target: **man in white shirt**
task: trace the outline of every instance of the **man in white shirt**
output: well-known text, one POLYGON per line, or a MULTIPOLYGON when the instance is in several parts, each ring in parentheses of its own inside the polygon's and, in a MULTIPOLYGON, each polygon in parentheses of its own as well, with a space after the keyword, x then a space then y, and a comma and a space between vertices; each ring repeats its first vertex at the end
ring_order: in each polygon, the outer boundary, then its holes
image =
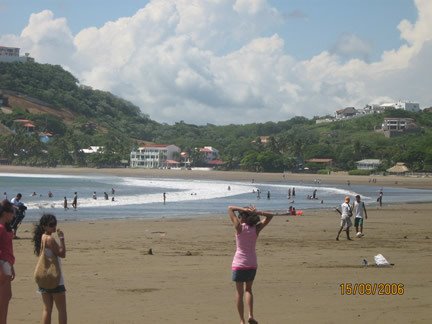
POLYGON ((15 210, 15 216, 11 223, 11 225, 13 233, 13 238, 15 239, 19 238, 17 236, 17 230, 18 228, 25 216, 25 212, 27 208, 21 201, 22 195, 23 194, 19 193, 13 198, 12 198, 10 202, 11 202, 15 210))
POLYGON ((336 210, 340 215, 341 213, 341 226, 339 230, 337 235, 336 240, 339 240, 339 237, 341 233, 345 226, 346 236, 347 234, 347 240, 351 240, 349 233, 349 229, 352 225, 351 218, 352 214, 352 210, 350 205, 349 204, 350 200, 349 196, 345 196, 345 202, 341 204, 341 210, 337 209, 336 210))
POLYGON ((359 237, 364 236, 363 231, 363 213, 366 220, 367 218, 367 213, 364 202, 361 201, 361 199, 360 195, 356 195, 356 199, 353 205, 353 209, 355 217, 355 222, 354 224, 356 229, 357 237, 359 237), (360 230, 359 232, 359 228, 360 226, 360 230))

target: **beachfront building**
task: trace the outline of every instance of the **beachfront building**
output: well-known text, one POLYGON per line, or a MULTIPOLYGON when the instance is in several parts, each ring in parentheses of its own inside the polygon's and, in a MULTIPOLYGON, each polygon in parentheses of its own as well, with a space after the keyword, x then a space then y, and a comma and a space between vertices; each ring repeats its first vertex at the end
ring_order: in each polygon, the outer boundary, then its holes
POLYGON ((15 62, 34 62, 34 59, 29 56, 29 53, 25 53, 25 56, 20 56, 20 48, 10 47, 0 46, 0 62, 12 63, 15 62))
POLYGON ((199 151, 204 157, 204 161, 207 163, 211 162, 211 161, 219 159, 219 151, 216 149, 210 146, 204 146, 204 147, 199 149, 199 151))
POLYGON ((401 162, 397 162, 396 165, 388 169, 387 170, 388 173, 398 175, 403 175, 410 171, 409 170, 408 167, 406 167, 405 163, 401 162))
POLYGON ((378 168, 381 164, 381 161, 378 159, 364 159, 356 162, 358 171, 359 170, 374 170, 378 168))
POLYGON ((130 166, 133 168, 164 168, 168 167, 173 166, 180 156, 180 148, 174 145, 154 144, 149 144, 132 151, 130 154, 130 166))

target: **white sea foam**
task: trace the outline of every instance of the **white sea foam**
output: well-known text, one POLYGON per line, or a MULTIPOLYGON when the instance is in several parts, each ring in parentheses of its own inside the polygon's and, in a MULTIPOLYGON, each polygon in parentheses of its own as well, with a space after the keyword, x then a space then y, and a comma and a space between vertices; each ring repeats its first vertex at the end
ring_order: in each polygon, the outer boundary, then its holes
POLYGON ((33 174, 19 173, 21 174, 15 173, 0 173, 0 177, 8 177, 27 178, 56 178, 60 179, 65 178, 74 178, 79 179, 84 177, 82 176, 70 175, 66 175, 54 174, 56 175, 50 174, 33 174))
MULTIPOLYGON (((151 179, 129 178, 119 178, 115 180, 123 186, 128 186, 136 188, 136 194, 116 196, 115 201, 107 200, 100 196, 96 199, 89 197, 80 197, 78 194, 78 203, 79 207, 100 207, 130 205, 136 205, 154 203, 163 201, 161 189, 167 189, 166 196, 167 201, 171 202, 188 201, 194 201, 219 198, 244 194, 252 191, 253 186, 244 183, 215 181, 195 180, 167 179, 151 179), (157 193, 152 193, 140 194, 140 188, 158 188, 157 193), (230 190, 227 189, 230 185, 230 190)), ((28 209, 43 208, 63 208, 63 201, 54 202, 51 200, 41 200, 37 202, 27 204, 28 209)))
MULTIPOLYGON (((255 192, 260 189, 263 198, 266 194, 267 189, 273 193, 282 193, 295 186, 298 198, 305 199, 307 195, 311 195, 314 189, 318 190, 319 199, 326 199, 330 198, 337 199, 342 195, 347 195, 354 196, 358 193, 349 190, 331 187, 320 187, 285 183, 285 184, 250 183, 214 180, 172 179, 121 177, 112 176, 108 177, 94 176, 60 175, 30 174, 18 174, 0 173, 0 176, 27 178, 75 179, 89 181, 101 184, 105 183, 111 185, 129 189, 132 194, 121 194, 121 189, 115 197, 115 201, 106 200, 100 194, 97 200, 93 199, 90 195, 84 196, 84 193, 78 192, 78 207, 108 207, 115 206, 138 205, 163 202, 162 192, 166 190, 166 202, 198 201, 229 197, 255 192), (152 188, 155 188, 152 194, 152 188)), ((28 209, 40 209, 63 208, 63 199, 49 199, 45 197, 41 197, 36 201, 26 201, 28 209)), ((365 201, 371 198, 362 196, 365 201)), ((88 191, 96 190, 89 187, 88 191)), ((69 208, 71 201, 69 200, 69 208)))

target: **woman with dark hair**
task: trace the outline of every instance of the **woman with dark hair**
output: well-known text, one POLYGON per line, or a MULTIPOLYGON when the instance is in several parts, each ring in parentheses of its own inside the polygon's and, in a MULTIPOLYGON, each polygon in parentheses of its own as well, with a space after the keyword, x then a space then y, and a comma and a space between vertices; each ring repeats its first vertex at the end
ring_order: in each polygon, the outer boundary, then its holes
POLYGON ((66 299, 66 290, 64 284, 63 274, 61 267, 60 258, 65 258, 66 252, 64 233, 59 229, 57 229, 57 233, 59 240, 59 244, 52 234, 56 232, 57 221, 55 216, 51 214, 43 214, 40 219, 39 224, 35 225, 33 238, 34 246, 34 252, 38 257, 41 253, 45 253, 47 257, 57 256, 59 262, 61 273, 61 278, 58 286, 53 289, 46 289, 39 287, 39 292, 41 293, 44 306, 43 311, 42 322, 45 324, 51 323, 51 316, 54 302, 58 311, 58 320, 59 324, 67 324, 66 299), (42 246, 45 246, 44 251, 41 251, 42 246))
POLYGON ((246 323, 244 317, 244 305, 243 298, 244 294, 249 310, 249 314, 248 323, 259 323, 254 319, 253 312, 253 300, 252 287, 257 268, 256 241, 260 232, 271 220, 273 216, 272 212, 257 211, 255 207, 246 207, 228 206, 228 214, 236 231, 236 252, 233 259, 232 266, 232 280, 236 282, 236 302, 237 308, 242 324, 246 323), (260 216, 264 216, 264 220, 261 221, 260 216))
POLYGON ((12 296, 11 281, 14 280, 15 276, 14 266, 15 258, 13 254, 13 246, 12 242, 13 238, 13 233, 10 224, 14 217, 14 210, 13 205, 6 199, 0 203, 0 324, 6 324, 7 322, 8 305, 12 296))

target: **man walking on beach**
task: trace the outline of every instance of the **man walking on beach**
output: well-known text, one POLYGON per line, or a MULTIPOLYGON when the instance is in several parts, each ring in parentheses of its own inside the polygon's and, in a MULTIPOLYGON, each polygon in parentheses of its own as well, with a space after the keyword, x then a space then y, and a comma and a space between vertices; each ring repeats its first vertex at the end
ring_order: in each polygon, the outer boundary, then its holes
POLYGON ((77 208, 77 192, 74 193, 73 203, 72 201, 72 206, 74 209, 75 211, 77 208))
POLYGON ((381 189, 379 193, 379 195, 377 199, 377 203, 378 202, 380 207, 382 207, 382 206, 383 190, 381 189))
POLYGON ((351 208, 349 204, 350 203, 350 199, 347 195, 343 204, 341 204, 341 210, 340 210, 336 208, 336 210, 341 216, 341 223, 340 228, 337 235, 336 240, 339 240, 339 237, 344 227, 346 227, 345 232, 346 230, 347 240, 351 240, 349 233, 349 229, 352 225, 351 219, 350 217, 352 216, 352 212, 351 208))
POLYGON ((17 236, 17 229, 21 223, 25 216, 25 212, 27 208, 22 201, 21 203, 22 194, 18 193, 14 198, 12 198, 10 202, 11 202, 15 210, 15 216, 11 223, 11 227, 13 232, 13 238, 15 239, 19 238, 17 236))
POLYGON ((361 199, 360 195, 356 195, 355 197, 356 199, 353 205, 353 210, 355 217, 355 222, 354 224, 356 229, 357 237, 361 237, 364 236, 363 231, 363 212, 365 217, 367 220, 367 213, 364 202, 361 201, 361 199), (359 225, 360 227, 360 232, 359 229, 359 225))

